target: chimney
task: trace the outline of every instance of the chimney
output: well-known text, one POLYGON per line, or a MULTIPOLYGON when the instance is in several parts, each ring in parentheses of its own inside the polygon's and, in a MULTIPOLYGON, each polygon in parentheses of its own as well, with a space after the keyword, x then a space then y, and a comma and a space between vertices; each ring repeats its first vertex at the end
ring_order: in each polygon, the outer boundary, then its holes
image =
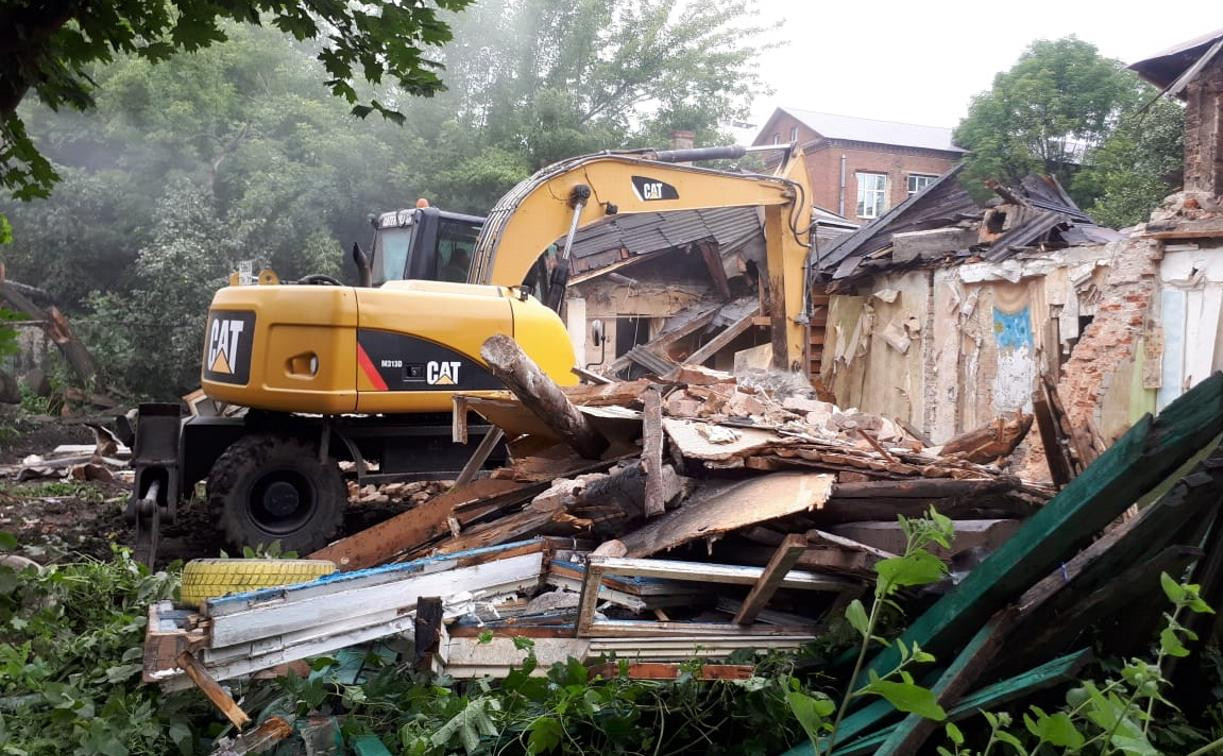
POLYGON ((694 147, 695 133, 689 130, 673 130, 670 135, 670 148, 674 150, 683 149, 690 149, 694 147))

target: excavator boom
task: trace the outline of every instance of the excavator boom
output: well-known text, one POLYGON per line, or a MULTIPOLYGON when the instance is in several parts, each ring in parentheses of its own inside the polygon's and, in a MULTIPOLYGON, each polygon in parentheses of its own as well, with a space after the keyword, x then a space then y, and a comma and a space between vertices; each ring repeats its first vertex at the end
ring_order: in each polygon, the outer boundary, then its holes
POLYGON ((469 283, 515 285, 523 282, 540 256, 574 227, 582 229, 612 215, 732 207, 757 206, 763 209, 769 278, 775 366, 793 369, 803 364, 804 338, 802 315, 810 232, 809 188, 801 151, 791 151, 776 175, 741 174, 660 161, 649 157, 676 158, 703 156, 701 150, 666 153, 602 153, 574 158, 545 168, 512 188, 491 210, 476 243, 469 283), (589 189, 589 199, 582 205, 573 200, 582 186, 589 189))

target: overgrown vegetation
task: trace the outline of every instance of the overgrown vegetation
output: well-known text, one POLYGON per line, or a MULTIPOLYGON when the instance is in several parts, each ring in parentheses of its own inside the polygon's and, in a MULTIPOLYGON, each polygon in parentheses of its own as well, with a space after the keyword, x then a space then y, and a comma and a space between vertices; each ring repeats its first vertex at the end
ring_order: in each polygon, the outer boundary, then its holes
POLYGON ((402 127, 383 119, 354 119, 347 104, 326 92, 319 40, 296 42, 274 29, 220 22, 226 40, 155 64, 140 54, 126 54, 90 68, 97 109, 83 114, 27 101, 19 112, 61 178, 52 197, 7 208, 16 238, 4 253, 10 278, 46 286, 99 360, 108 386, 127 387, 140 394, 174 398, 197 385, 206 304, 240 260, 271 267, 285 280, 312 272, 338 274, 346 248, 369 240, 368 213, 412 205, 419 196, 442 208, 483 214, 506 189, 545 164, 579 153, 626 146, 665 145, 671 129, 692 129, 703 144, 719 141, 718 124, 741 115, 764 88, 756 74, 752 0, 725 0, 696 4, 668 0, 628 3, 491 0, 444 18, 454 28, 454 40, 434 53, 450 90, 420 99, 398 85, 356 86, 363 96, 392 104, 404 115, 402 127))
POLYGON ((1183 110, 1178 103, 1154 100, 1158 92, 1118 61, 1101 56, 1093 45, 1073 36, 1056 40, 1038 40, 1028 48, 1013 67, 996 75, 991 89, 975 97, 955 133, 957 143, 971 151, 962 177, 968 189, 980 198, 990 195, 983 182, 990 179, 1013 183, 1032 171, 1057 177, 1082 207, 1102 224, 1120 227, 1144 221, 1158 202, 1178 187, 1182 179, 1183 141, 1183 110))
MULTIPOLYGON (((946 567, 929 549, 950 543, 952 522, 932 511, 926 518, 902 519, 908 543, 902 555, 878 563, 878 584, 869 605, 850 603, 844 618, 858 640, 855 668, 841 680, 813 672, 844 649, 825 635, 819 654, 756 656, 745 649, 735 661, 756 661, 756 675, 744 681, 699 681, 700 661, 694 660, 674 682, 634 681, 620 673, 598 678, 576 660, 554 665, 542 676, 531 676, 539 664, 531 639, 514 639, 523 660, 504 680, 455 681, 423 676, 398 659, 393 646, 314 659, 309 677, 290 676, 238 687, 244 705, 253 715, 297 717, 306 728, 332 723, 345 741, 372 734, 398 754, 611 753, 667 754, 690 753, 776 754, 806 737, 817 754, 829 754, 842 716, 851 700, 879 696, 900 710, 943 722, 942 756, 1069 753, 1108 754, 1208 753, 1223 746, 1218 727, 1193 727, 1177 717, 1161 667, 1166 657, 1188 657, 1199 640, 1184 626, 1187 613, 1209 612, 1196 587, 1163 575, 1162 586, 1171 605, 1151 658, 1102 663, 1100 672, 1069 685, 1063 705, 992 711, 952 724, 931 690, 915 682, 935 657, 915 646, 900 645, 900 663, 887 674, 857 680, 869 650, 900 641, 886 638, 902 628, 899 592, 942 580, 946 567)), ((204 753, 217 738, 232 733, 196 692, 163 696, 155 688, 138 685, 145 610, 149 602, 174 594, 175 573, 151 575, 120 548, 111 560, 18 570, 0 565, 0 744, 10 754, 107 753, 204 753)), ((15 547, 14 538, 0 533, 1 549, 15 547)))

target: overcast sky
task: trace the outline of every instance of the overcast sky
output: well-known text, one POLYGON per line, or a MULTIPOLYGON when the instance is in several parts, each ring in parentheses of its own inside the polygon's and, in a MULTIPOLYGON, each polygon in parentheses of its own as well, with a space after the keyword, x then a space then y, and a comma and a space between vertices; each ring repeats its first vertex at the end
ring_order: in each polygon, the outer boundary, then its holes
POLYGON ((765 20, 785 20, 774 37, 789 44, 764 53, 760 73, 775 93, 755 101, 752 121, 760 127, 777 105, 918 124, 954 127, 966 112, 971 96, 989 88, 995 73, 1010 67, 1029 43, 1040 38, 1053 39, 1073 34, 1096 45, 1102 54, 1131 63, 1181 42, 1223 27, 1223 3, 1213 0, 1188 3, 1123 0, 1028 0, 1006 3, 959 0, 874 0, 870 2, 836 2, 801 0, 760 0, 765 20))

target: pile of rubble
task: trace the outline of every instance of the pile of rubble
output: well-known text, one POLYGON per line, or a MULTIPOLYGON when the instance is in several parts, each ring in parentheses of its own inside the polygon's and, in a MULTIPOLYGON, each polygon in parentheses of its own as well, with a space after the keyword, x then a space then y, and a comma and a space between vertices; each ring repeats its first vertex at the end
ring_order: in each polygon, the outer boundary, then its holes
POLYGON ((414 508, 309 555, 335 563, 341 572, 317 582, 208 600, 200 611, 155 607, 146 677, 172 686, 186 683, 175 660, 183 649, 199 650, 207 675, 225 679, 410 629, 436 665, 455 677, 504 672, 520 659, 510 636, 535 636, 540 660, 597 659, 609 652, 674 663, 699 655, 716 658, 742 648, 796 647, 811 640, 830 617, 871 583, 874 563, 904 550, 898 515, 920 516, 932 507, 957 520, 958 539, 944 557, 967 564, 997 546, 1050 496, 1052 490, 1006 475, 999 465, 1032 425, 1030 416, 1014 416, 934 448, 895 421, 819 401, 805 381, 764 373, 742 379, 700 367, 682 367, 666 378, 559 388, 538 371, 511 341, 489 342, 484 356, 515 393, 459 397, 455 435, 463 434, 469 409, 504 431, 511 457, 506 466, 429 498, 430 483, 396 484, 354 492, 360 497, 398 497, 419 502, 414 508), (428 619, 422 616, 425 598, 437 599, 428 619), (488 630, 496 636, 490 645, 476 642, 488 630))
MULTIPOLYGON (((872 584, 873 565, 906 549, 897 515, 919 515, 932 507, 955 519, 956 540, 940 554, 952 567, 943 584, 901 598, 914 613, 902 639, 938 657, 934 691, 953 721, 1065 682, 1091 659, 1093 638, 1111 654, 1140 655, 1163 621, 1160 574, 1185 575, 1215 605, 1223 602, 1223 450, 1223 375, 1204 381, 1153 418, 1145 417, 1058 493, 1004 474, 998 464, 1029 430, 1031 417, 1011 416, 936 448, 894 421, 828 405, 769 376, 749 381, 699 368, 682 368, 663 379, 560 388, 540 374, 509 341, 489 342, 481 355, 513 394, 462 397, 456 404, 456 437, 472 409, 507 434, 511 463, 310 555, 337 564, 340 571, 310 582, 208 599, 199 607, 152 606, 145 652, 145 679, 172 690, 196 684, 237 724, 244 714, 216 681, 246 676, 401 633, 411 636, 414 649, 403 663, 458 678, 507 675, 527 655, 515 637, 531 637, 540 675, 553 663, 575 659, 603 672, 663 680, 680 674, 682 663, 700 657, 704 676, 733 678, 751 675, 743 650, 794 649, 813 640, 872 584)), ((844 720, 837 753, 873 753, 886 742, 920 746, 935 723, 872 704, 844 720)), ((1203 683, 1200 664, 1167 670, 1179 690, 1203 683)), ((898 643, 868 659, 863 674, 894 668, 898 643)), ((1212 615, 1197 615, 1192 629, 1202 638, 1217 632, 1212 615)))

